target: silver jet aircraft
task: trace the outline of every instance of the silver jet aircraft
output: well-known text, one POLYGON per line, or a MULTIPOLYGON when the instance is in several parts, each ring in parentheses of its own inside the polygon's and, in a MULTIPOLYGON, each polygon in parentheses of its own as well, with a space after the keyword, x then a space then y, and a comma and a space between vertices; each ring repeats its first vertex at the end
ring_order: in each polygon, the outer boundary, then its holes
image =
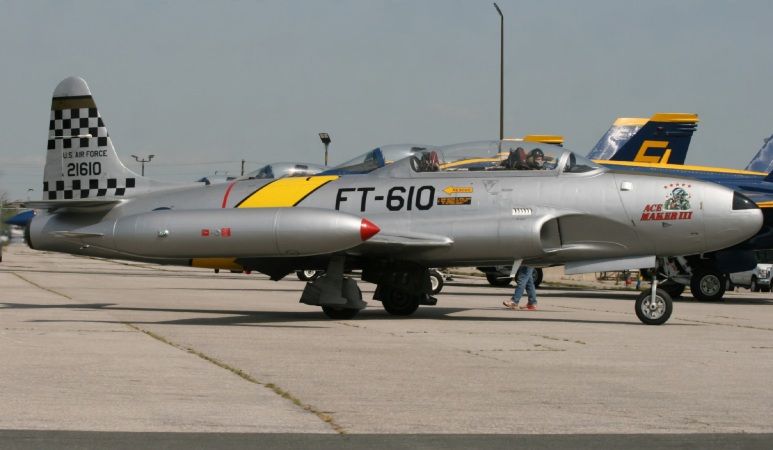
MULTIPOLYGON (((343 274, 350 269, 362 270, 362 280, 377 284, 374 297, 392 315, 412 315, 420 305, 433 305, 428 268, 439 267, 528 264, 535 266, 566 265, 567 271, 590 272, 656 266, 662 258, 703 253, 723 248, 753 236, 762 225, 762 214, 753 202, 725 187, 687 178, 610 171, 563 148, 528 142, 489 141, 432 148, 366 174, 236 180, 231 183, 181 185, 157 182, 135 174, 121 163, 85 80, 75 77, 64 80, 54 89, 42 201, 27 203, 40 211, 30 222, 26 231, 30 248, 101 257, 211 268, 255 269, 277 280, 299 269, 325 269, 325 275, 307 284, 299 301, 321 307, 330 318, 350 319, 366 306, 356 282, 343 274), (542 153, 544 164, 536 164, 535 153, 542 153)), ((645 324, 663 324, 673 312, 671 298, 654 284, 636 299, 635 313, 645 324)))

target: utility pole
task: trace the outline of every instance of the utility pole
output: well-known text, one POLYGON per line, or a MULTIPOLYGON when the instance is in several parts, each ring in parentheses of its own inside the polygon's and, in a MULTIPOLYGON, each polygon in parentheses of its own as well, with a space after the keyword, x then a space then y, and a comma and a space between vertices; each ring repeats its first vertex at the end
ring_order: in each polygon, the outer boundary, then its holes
POLYGON ((152 155, 152 154, 148 156, 148 159, 141 158, 135 155, 131 155, 136 161, 141 163, 141 174, 144 178, 144 167, 146 162, 151 162, 149 161, 153 159, 154 155, 152 155))
POLYGON ((494 5, 501 18, 501 22, 500 53, 500 126, 499 139, 504 140, 503 125, 504 99, 503 95, 504 87, 504 74, 503 70, 504 54, 504 20, 503 15, 500 9, 495 2, 494 5))
POLYGON ((319 136, 324 145, 325 150, 324 159, 324 165, 327 166, 328 164, 328 147, 331 142, 331 139, 328 133, 319 133, 319 136))

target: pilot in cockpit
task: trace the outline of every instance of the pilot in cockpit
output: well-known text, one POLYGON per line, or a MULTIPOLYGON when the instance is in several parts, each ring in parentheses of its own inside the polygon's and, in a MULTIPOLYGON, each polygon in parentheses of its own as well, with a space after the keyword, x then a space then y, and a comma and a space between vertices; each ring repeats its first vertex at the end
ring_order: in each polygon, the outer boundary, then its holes
POLYGON ((555 158, 549 154, 546 155, 541 149, 537 148, 530 151, 526 159, 526 164, 530 170, 552 170, 556 168, 555 158))
POLYGON ((440 170, 440 163, 438 155, 434 150, 429 152, 423 152, 420 159, 414 156, 411 162, 414 166, 414 170, 418 172, 435 172, 440 170))
POLYGON ((524 170, 542 170, 550 168, 545 166, 545 161, 551 161, 552 157, 546 157, 543 151, 538 148, 533 149, 527 153, 521 146, 515 149, 511 149, 507 159, 506 159, 499 165, 507 169, 524 170))
POLYGON ((544 164, 544 153, 540 148, 536 148, 530 151, 526 159, 526 163, 530 169, 535 170, 541 170, 545 169, 544 164))

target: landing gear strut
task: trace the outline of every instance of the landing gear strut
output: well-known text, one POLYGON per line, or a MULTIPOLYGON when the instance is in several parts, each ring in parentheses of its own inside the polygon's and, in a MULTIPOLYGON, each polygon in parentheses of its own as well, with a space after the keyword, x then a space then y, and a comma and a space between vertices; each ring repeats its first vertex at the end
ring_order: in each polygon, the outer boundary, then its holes
POLYGON ((323 311, 329 318, 337 320, 346 320, 354 318, 360 310, 366 307, 367 303, 363 301, 361 292, 355 280, 343 277, 345 256, 335 256, 331 260, 324 275, 311 282, 307 283, 299 302, 311 305, 321 306, 323 311))

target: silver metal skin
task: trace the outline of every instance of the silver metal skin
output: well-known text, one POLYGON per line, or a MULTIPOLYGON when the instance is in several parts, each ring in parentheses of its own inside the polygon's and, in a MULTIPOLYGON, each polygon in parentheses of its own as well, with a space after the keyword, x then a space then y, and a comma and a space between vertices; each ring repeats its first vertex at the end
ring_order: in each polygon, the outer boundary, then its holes
MULTIPOLYGON (((697 254, 727 247, 755 235, 762 223, 762 213, 753 205, 738 210, 734 191, 694 179, 611 172, 565 149, 526 142, 490 141, 433 148, 367 174, 237 180, 232 183, 179 186, 160 184, 131 172, 119 161, 103 123, 94 131, 107 139, 57 137, 83 135, 66 116, 86 114, 81 105, 96 109, 84 80, 68 78, 55 90, 43 200, 28 205, 45 210, 32 219, 28 231, 30 246, 42 250, 218 268, 224 263, 207 258, 227 258, 237 267, 264 272, 277 279, 298 269, 326 269, 326 275, 308 284, 300 301, 321 307, 330 318, 350 318, 365 306, 355 282, 344 277, 345 269, 362 269, 362 279, 378 284, 375 296, 391 314, 410 315, 422 304, 433 304, 428 267, 525 264, 543 266, 566 264, 569 271, 629 269, 631 263, 653 268, 657 258, 697 254), (512 162, 517 153, 529 153, 539 146, 546 159, 540 170, 516 170, 512 162), (212 239, 211 230, 229 229, 229 236, 212 239)), ((661 316, 641 320, 651 324, 663 320, 661 316)))

